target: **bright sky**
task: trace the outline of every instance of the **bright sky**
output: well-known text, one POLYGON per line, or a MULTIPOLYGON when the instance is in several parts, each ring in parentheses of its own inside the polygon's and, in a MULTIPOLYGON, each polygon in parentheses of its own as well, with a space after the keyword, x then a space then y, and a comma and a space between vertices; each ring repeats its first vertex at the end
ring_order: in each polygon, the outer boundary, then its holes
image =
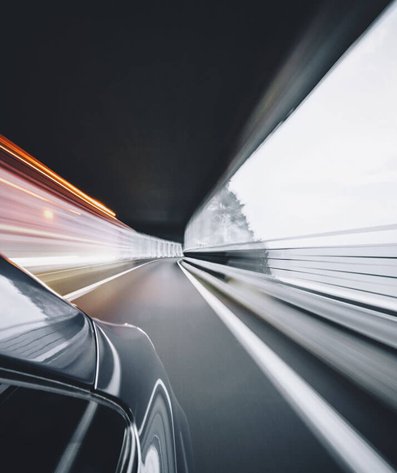
POLYGON ((256 237, 264 240, 322 232, 378 225, 397 223, 397 2, 394 3, 361 40, 351 48, 288 120, 271 135, 232 178, 230 185, 245 205, 245 212, 256 237))

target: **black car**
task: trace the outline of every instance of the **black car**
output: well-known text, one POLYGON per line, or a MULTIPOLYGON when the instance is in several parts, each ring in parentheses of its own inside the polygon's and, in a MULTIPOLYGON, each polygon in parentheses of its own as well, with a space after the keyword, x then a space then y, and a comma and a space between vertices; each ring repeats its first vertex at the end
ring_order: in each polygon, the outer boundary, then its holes
POLYGON ((71 472, 87 473, 96 472, 185 472, 189 470, 191 452, 189 431, 185 416, 174 395, 162 364, 148 336, 139 328, 129 325, 117 325, 94 320, 45 286, 35 278, 6 259, 0 258, 0 471, 13 473, 50 472, 62 473, 71 472))

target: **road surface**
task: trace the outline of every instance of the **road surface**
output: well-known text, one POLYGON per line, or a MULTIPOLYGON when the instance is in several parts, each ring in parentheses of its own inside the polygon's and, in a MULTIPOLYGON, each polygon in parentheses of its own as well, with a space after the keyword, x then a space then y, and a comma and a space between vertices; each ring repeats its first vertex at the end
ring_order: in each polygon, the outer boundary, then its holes
POLYGON ((218 293, 212 293, 221 306, 211 305, 204 292, 200 293, 175 260, 160 260, 147 263, 116 278, 73 300, 84 311, 94 317, 114 323, 130 323, 140 327, 150 336, 167 371, 175 393, 187 416, 191 431, 195 472, 264 472, 269 473, 314 472, 363 471, 393 471, 376 455, 377 450, 392 464, 397 464, 397 453, 395 448, 396 418, 394 411, 335 371, 255 315, 218 293), (247 333, 259 337, 259 350, 265 348, 274 359, 255 359, 256 355, 244 346, 244 339, 234 333, 227 318, 222 319, 222 309, 227 317, 234 317, 246 327, 247 333), (302 391, 301 385, 291 389, 291 376, 297 376, 310 391, 302 391), (321 399, 322 405, 311 416, 313 394, 321 399), (338 426, 331 425, 329 413, 337 415, 338 426), (277 364, 281 360, 292 371, 285 373, 277 364))

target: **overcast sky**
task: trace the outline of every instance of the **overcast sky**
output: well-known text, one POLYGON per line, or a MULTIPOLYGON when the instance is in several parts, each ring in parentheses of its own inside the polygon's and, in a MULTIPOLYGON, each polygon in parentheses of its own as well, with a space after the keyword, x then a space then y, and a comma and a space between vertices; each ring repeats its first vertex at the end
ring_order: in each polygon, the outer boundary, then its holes
POLYGON ((245 211, 256 238, 269 239, 361 227, 397 223, 397 3, 395 2, 358 43, 351 48, 302 104, 278 130, 263 143, 232 179, 230 185, 245 205, 245 211))

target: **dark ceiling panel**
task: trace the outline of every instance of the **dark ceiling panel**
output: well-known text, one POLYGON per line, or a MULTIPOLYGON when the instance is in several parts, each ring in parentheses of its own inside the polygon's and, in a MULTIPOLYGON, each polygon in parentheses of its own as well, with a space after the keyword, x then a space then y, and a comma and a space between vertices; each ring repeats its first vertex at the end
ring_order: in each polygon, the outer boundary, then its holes
POLYGON ((163 5, 160 9, 136 7, 130 13, 117 16, 113 14, 75 17, 45 17, 39 13, 2 26, 2 120, 0 132, 32 154, 86 192, 102 201, 116 212, 119 218, 139 231, 179 239, 190 216, 235 158, 241 133, 259 98, 268 90, 277 74, 314 19, 330 2, 334 5, 334 16, 330 16, 330 30, 353 12, 364 12, 358 24, 351 26, 352 38, 346 38, 345 48, 387 2, 332 2, 304 1, 275 2, 215 2, 209 7, 188 2, 177 8, 163 5))

